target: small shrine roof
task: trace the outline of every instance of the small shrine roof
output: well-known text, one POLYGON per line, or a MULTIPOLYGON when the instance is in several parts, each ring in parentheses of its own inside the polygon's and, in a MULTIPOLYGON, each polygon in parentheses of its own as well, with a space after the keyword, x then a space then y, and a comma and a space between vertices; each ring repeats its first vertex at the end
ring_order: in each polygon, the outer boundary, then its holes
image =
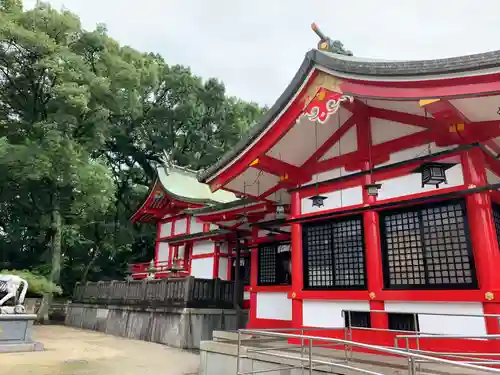
POLYGON ((209 186, 197 180, 196 172, 186 169, 178 167, 173 167, 168 169, 160 166, 157 170, 159 181, 169 196, 180 201, 192 203, 201 203, 205 204, 216 203, 225 203, 232 202, 238 199, 233 193, 220 190, 221 191, 212 192, 209 186))
POLYGON ((196 172, 183 167, 165 165, 167 166, 157 168, 157 178, 143 204, 132 217, 132 221, 153 222, 158 219, 157 215, 172 201, 176 201, 192 205, 197 206, 209 204, 222 204, 232 202, 239 199, 233 193, 221 190, 212 193, 209 186, 198 181, 196 176, 196 172))

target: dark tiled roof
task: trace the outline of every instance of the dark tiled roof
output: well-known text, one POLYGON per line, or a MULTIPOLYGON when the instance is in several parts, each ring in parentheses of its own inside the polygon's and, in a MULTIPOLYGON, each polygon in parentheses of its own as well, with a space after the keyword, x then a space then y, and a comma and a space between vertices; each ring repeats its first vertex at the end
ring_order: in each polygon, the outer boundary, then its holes
POLYGON ((200 173, 198 177, 200 182, 205 182, 236 157, 260 135, 291 100, 313 67, 317 65, 340 73, 356 75, 366 79, 370 77, 418 77, 443 74, 464 73, 493 68, 500 68, 500 51, 495 51, 458 57, 440 59, 413 61, 391 61, 373 60, 341 55, 317 50, 311 50, 306 55, 299 69, 290 83, 276 102, 264 116, 261 122, 252 127, 245 137, 244 137, 214 165, 200 173))

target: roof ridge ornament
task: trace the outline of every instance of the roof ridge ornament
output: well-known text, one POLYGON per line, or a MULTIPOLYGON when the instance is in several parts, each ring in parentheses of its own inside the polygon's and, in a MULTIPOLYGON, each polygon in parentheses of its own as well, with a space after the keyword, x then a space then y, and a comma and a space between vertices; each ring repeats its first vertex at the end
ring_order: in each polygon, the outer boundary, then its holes
POLYGON ((348 56, 352 56, 353 54, 352 52, 344 48, 344 46, 342 42, 338 40, 333 40, 327 36, 321 31, 316 23, 312 23, 311 26, 312 30, 317 34, 320 39, 317 46, 318 50, 339 54, 348 56))

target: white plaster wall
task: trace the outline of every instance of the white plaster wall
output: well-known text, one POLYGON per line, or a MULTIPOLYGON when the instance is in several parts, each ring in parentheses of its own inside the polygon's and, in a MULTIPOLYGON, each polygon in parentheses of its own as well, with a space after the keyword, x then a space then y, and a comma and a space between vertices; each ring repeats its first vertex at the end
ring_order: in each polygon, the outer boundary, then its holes
POLYGON ((179 219, 175 221, 174 229, 174 233, 177 234, 185 234, 187 229, 187 219, 185 218, 181 219, 179 219))
POLYGON ((203 254, 214 253, 214 242, 210 240, 205 240, 207 241, 199 241, 194 243, 193 246, 192 255, 198 255, 203 254))
POLYGON ((383 119, 375 118, 371 118, 371 129, 373 144, 375 145, 392 140, 406 136, 415 133, 420 132, 425 130, 425 128, 417 126, 412 125, 404 124, 383 119))
POLYGON ((226 254, 228 253, 228 243, 226 242, 222 242, 220 246, 220 252, 226 254))
POLYGON ((390 154, 390 160, 384 163, 378 164, 376 166, 381 166, 395 163, 424 156, 430 153, 434 154, 443 151, 451 149, 456 147, 456 145, 452 145, 444 147, 437 146, 433 143, 427 144, 410 148, 396 152, 390 154))
POLYGON ((447 180, 448 184, 440 184, 438 189, 434 186, 427 185, 422 188, 421 183, 421 173, 416 173, 376 182, 383 185, 379 191, 378 200, 381 200, 425 192, 434 191, 451 187, 460 186, 464 184, 462 168, 461 164, 457 164, 446 171, 447 180))
POLYGON ((243 299, 245 300, 249 300, 250 298, 250 292, 246 291, 244 291, 243 299))
POLYGON ((222 257, 220 258, 219 259, 219 278, 222 280, 228 280, 228 258, 222 257))
POLYGON ((214 259, 211 257, 210 258, 192 259, 191 262, 191 275, 198 278, 213 279, 213 263, 214 259))
POLYGON ((286 320, 292 320, 292 301, 287 297, 287 293, 283 292, 258 292, 256 296, 257 304, 257 310, 256 312, 257 318, 265 319, 286 320))
POLYGON ((311 327, 342 328, 345 326, 345 321, 342 315, 342 310, 359 311, 368 311, 370 310, 368 301, 345 301, 303 300, 303 325, 311 327))
POLYGON ((158 245, 158 252, 156 261, 159 262, 169 261, 169 247, 168 243, 164 242, 160 242, 158 245))
MULTIPOLYGON (((434 334, 481 335, 486 335, 486 330, 485 321, 483 317, 470 317, 422 315, 418 314, 418 318, 421 332, 425 333, 434 334)), ((395 302, 385 301, 385 310, 389 312, 422 313, 436 313, 459 314, 484 314, 482 303, 476 303, 458 302, 454 303, 432 302, 395 302)))
POLYGON ((486 168, 487 181, 489 184, 493 184, 500 183, 500 176, 499 176, 492 171, 490 169, 486 168))
POLYGON ((219 229, 219 226, 215 224, 210 224, 210 230, 212 230, 210 231, 219 229))
POLYGON ((352 174, 360 172, 360 170, 348 171, 345 170, 344 167, 340 167, 342 168, 338 168, 327 171, 312 175, 312 179, 307 182, 301 185, 306 185, 320 182, 336 178, 344 177, 352 174))
POLYGON ((361 186, 358 186, 350 188, 344 189, 322 194, 319 195, 327 197, 327 199, 323 201, 324 207, 312 207, 312 200, 308 197, 302 198, 301 203, 302 214, 322 211, 332 209, 351 206, 355 205, 362 204, 363 200, 363 192, 361 186))
POLYGON ((202 222, 198 222, 197 218, 193 217, 191 217, 190 220, 191 220, 190 227, 190 232, 191 234, 196 233, 203 232, 203 224, 202 222))
POLYGON ((171 235, 171 232, 172 226, 171 222, 167 222, 160 225, 160 231, 159 236, 162 237, 166 237, 171 235))

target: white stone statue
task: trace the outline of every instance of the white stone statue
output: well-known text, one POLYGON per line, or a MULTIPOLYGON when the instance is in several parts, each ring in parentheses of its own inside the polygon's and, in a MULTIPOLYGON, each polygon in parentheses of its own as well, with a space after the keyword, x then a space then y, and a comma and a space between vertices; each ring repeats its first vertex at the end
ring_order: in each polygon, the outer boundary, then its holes
POLYGON ((18 314, 25 313, 24 301, 28 289, 28 285, 27 281, 15 275, 4 274, 0 274, 0 293, 5 294, 0 300, 0 314, 18 314), (5 303, 11 299, 15 300, 14 301, 14 306, 4 306, 5 303), (22 288, 20 293, 18 297, 19 289, 22 288))

